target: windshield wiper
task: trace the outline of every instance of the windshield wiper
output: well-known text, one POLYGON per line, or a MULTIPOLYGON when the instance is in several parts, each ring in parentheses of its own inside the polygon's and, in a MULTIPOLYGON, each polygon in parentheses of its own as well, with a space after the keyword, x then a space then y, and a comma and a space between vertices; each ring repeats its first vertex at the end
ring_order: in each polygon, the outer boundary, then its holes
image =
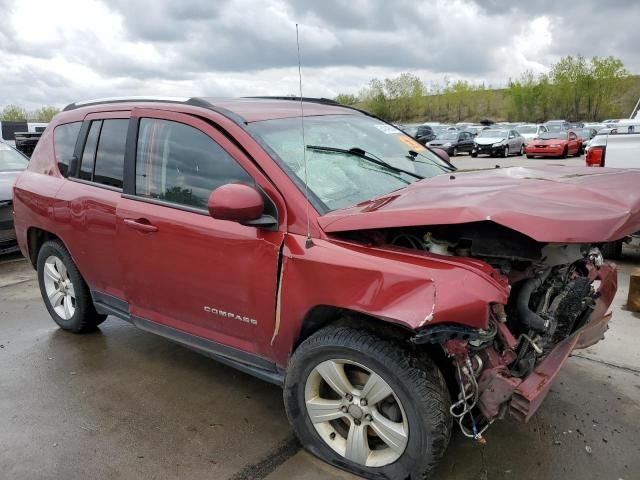
POLYGON ((399 168, 360 148, 356 147, 349 149, 343 149, 334 147, 330 147, 313 145, 306 145, 306 148, 312 150, 336 153, 340 153, 355 156, 366 160, 376 165, 384 167, 397 173, 403 173, 418 179, 424 179, 425 177, 415 173, 399 168))

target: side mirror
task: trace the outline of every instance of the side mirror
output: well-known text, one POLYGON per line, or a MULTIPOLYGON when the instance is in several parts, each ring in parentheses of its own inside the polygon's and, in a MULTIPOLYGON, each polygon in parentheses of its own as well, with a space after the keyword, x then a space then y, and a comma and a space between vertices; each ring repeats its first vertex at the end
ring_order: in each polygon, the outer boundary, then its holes
POLYGON ((439 148, 431 148, 432 152, 434 153, 443 160, 447 162, 447 163, 451 163, 449 154, 444 150, 439 148))
POLYGON ((241 223, 255 221, 262 217, 265 208, 263 199, 259 192, 254 188, 245 184, 235 183, 221 185, 211 193, 207 205, 210 216, 216 219, 223 220, 227 220, 241 223))

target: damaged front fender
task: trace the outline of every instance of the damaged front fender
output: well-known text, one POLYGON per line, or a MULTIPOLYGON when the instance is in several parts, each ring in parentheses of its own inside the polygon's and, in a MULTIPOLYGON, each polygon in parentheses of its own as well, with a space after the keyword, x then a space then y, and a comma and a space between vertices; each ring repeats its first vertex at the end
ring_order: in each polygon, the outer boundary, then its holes
POLYGON ((432 325, 452 323, 476 329, 487 328, 490 303, 506 303, 509 292, 508 282, 485 263, 471 258, 445 257, 407 251, 364 246, 346 241, 315 239, 311 248, 305 248, 305 237, 288 234, 283 251, 283 268, 279 329, 274 336, 273 347, 279 364, 285 365, 290 351, 285 346, 295 345, 301 329, 300 321, 316 306, 325 305, 357 312, 399 325, 412 331, 432 325))

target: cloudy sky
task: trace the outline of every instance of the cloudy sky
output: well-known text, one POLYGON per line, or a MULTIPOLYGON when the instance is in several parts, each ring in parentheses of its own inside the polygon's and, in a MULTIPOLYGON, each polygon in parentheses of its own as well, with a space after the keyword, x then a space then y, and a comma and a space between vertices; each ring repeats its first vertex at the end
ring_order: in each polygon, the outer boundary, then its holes
POLYGON ((0 107, 13 102, 29 108, 51 104, 61 106, 74 100, 119 95, 237 96, 242 95, 283 95, 297 93, 295 23, 300 23, 304 95, 332 97, 339 93, 357 93, 371 78, 393 76, 405 71, 416 73, 427 83, 459 78, 499 86, 528 69, 540 73, 563 55, 581 53, 586 56, 616 55, 622 59, 630 71, 640 74, 640 0, 584 0, 569 2, 554 0, 503 1, 499 0, 237 0, 0 0, 0 107))

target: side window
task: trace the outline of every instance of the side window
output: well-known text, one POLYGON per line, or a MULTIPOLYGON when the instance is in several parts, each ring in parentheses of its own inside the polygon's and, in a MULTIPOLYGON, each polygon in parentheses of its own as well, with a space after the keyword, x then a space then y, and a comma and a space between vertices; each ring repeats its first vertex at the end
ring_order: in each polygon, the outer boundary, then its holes
POLYGON ((128 119, 109 119, 102 122, 95 159, 93 178, 94 182, 117 188, 122 188, 123 184, 123 174, 125 149, 127 132, 129 121, 128 119))
POLYGON ((57 126, 54 131, 54 148, 56 160, 59 169, 63 176, 67 177, 70 160, 73 155, 74 149, 81 126, 81 121, 57 126))
POLYGON ((200 130, 184 124, 172 121, 142 118, 140 122, 136 158, 136 194, 143 197, 152 198, 187 206, 205 209, 211 192, 219 186, 229 183, 238 183, 254 184, 253 180, 247 172, 224 150, 214 141, 200 130))
POLYGON ((86 180, 92 180, 95 161, 96 152, 102 121, 93 121, 90 128, 83 151, 80 167, 79 178, 86 180))

